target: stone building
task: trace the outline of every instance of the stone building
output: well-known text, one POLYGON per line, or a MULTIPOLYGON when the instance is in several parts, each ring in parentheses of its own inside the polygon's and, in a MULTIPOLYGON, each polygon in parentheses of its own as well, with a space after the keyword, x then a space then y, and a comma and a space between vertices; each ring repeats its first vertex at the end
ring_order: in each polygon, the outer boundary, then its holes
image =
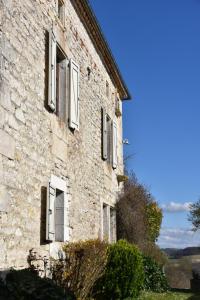
POLYGON ((87 0, 0 0, 0 268, 5 269, 12 266, 18 268, 26 266, 27 256, 31 248, 48 255, 56 254, 62 242, 93 238, 105 238, 112 242, 116 239, 115 214, 115 204, 123 183, 119 183, 119 175, 123 175, 122 114, 122 100, 130 99, 129 93, 92 10, 87 0))

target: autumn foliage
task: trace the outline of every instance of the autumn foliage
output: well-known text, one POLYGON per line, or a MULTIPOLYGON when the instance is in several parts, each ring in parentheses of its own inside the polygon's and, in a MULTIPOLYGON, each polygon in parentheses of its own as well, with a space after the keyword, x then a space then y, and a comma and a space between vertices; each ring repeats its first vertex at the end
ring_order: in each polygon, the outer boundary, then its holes
POLYGON ((134 174, 129 175, 129 179, 125 186, 124 191, 119 200, 117 204, 117 233, 118 239, 125 239, 131 243, 138 245, 139 247, 145 255, 150 255, 154 259, 161 265, 164 263, 165 259, 164 255, 160 250, 155 244, 160 232, 160 230, 162 219, 162 211, 159 207, 157 203, 149 191, 144 185, 140 184, 134 174))

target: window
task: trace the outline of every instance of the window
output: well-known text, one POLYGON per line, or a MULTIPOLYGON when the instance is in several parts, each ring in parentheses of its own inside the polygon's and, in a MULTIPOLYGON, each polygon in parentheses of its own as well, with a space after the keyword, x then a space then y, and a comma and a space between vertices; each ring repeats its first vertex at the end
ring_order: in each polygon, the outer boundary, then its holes
POLYGON ((109 84, 106 80, 106 96, 109 98, 110 93, 109 88, 109 84))
POLYGON ((103 205, 102 222, 102 239, 112 243, 116 241, 116 213, 114 208, 104 203, 103 205))
POLYGON ((112 121, 108 114, 106 113, 105 109, 102 109, 102 158, 112 165, 114 169, 117 168, 117 125, 115 121, 112 121))
POLYGON ((122 115, 120 105, 120 100, 118 96, 116 94, 115 101, 115 113, 117 117, 120 117, 122 115))
POLYGON ((48 185, 47 192, 47 198, 46 221, 46 239, 49 241, 54 241, 63 242, 69 240, 69 235, 68 212, 68 206, 66 186, 66 182, 63 180, 53 175, 52 175, 48 185))
POLYGON ((110 165, 112 162, 112 122, 110 117, 106 114, 106 119, 107 135, 107 161, 110 165))
POLYGON ((51 110, 55 113, 64 121, 69 122, 69 127, 78 130, 79 128, 79 67, 72 59, 68 60, 64 52, 57 42, 56 37, 53 31, 50 31, 49 36, 49 76, 48 99, 48 105, 51 110))
POLYGON ((56 10, 58 17, 63 25, 65 25, 65 5, 64 0, 56 0, 56 10))

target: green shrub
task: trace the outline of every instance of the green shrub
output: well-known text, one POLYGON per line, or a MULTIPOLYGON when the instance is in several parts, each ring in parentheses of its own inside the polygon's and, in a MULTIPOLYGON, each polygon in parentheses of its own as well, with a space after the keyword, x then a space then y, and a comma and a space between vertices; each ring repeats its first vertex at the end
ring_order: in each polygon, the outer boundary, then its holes
POLYGON ((162 270, 162 268, 150 257, 144 256, 143 258, 143 262, 145 275, 144 284, 144 288, 145 290, 149 290, 155 292, 163 292, 168 290, 168 285, 166 277, 162 270))
POLYGON ((142 256, 140 252, 137 247, 129 243, 124 240, 119 240, 116 244, 110 245, 108 253, 108 260, 105 272, 103 276, 99 279, 94 288, 93 293, 93 297, 96 299, 110 300, 127 299, 132 299, 138 296, 140 290, 142 289, 144 276, 142 256))
POLYGON ((65 258, 61 261, 55 261, 53 268, 53 278, 58 285, 73 292, 75 296, 79 299, 83 300, 88 299, 90 293, 92 289, 94 284, 102 275, 105 269, 106 264, 107 260, 107 251, 108 247, 107 243, 103 242, 99 240, 90 240, 86 241, 82 241, 74 243, 71 243, 64 245, 63 250, 65 254, 65 258))

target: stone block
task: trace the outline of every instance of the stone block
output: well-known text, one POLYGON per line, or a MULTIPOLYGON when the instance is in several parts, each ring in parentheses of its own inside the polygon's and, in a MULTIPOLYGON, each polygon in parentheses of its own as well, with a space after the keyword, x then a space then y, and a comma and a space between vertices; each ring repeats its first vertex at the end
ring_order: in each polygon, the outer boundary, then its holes
POLYGON ((15 141, 13 137, 12 137, 4 131, 0 129, 0 154, 1 154, 11 159, 14 159, 15 153, 15 141))
POLYGON ((13 111, 13 109, 10 96, 10 87, 7 85, 3 83, 1 83, 0 88, 0 105, 5 108, 5 109, 9 111, 13 111))
POLYGON ((5 113, 4 109, 0 107, 0 128, 4 128, 3 127, 5 123, 5 113))
POLYGON ((19 125, 16 119, 13 115, 10 115, 8 119, 8 123, 9 127, 14 128, 12 129, 18 130, 19 129, 19 125))
POLYGON ((3 186, 0 186, 0 212, 8 212, 10 208, 11 198, 8 192, 7 187, 3 186))
POLYGON ((19 108, 17 108, 15 112, 15 115, 17 119, 23 123, 25 123, 25 119, 23 111, 19 108))
POLYGON ((66 161, 67 159, 67 144, 62 140, 55 135, 53 133, 52 137, 53 135, 52 144, 52 154, 54 155, 63 161, 66 161))

